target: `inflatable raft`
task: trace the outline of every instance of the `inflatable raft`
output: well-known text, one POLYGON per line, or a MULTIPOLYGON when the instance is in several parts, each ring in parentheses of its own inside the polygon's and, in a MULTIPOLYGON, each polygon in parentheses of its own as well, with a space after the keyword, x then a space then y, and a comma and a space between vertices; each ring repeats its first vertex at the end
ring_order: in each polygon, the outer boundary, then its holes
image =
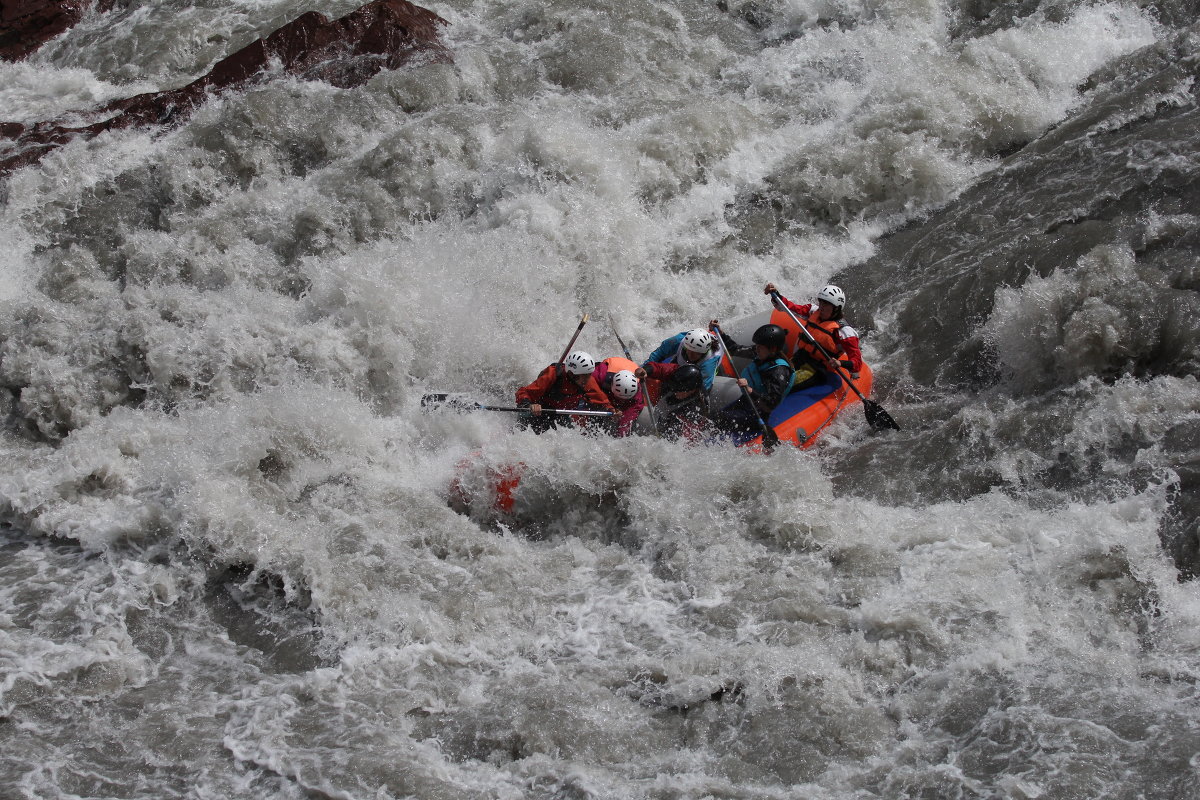
MULTIPOLYGON (((861 403, 859 396, 838 375, 829 375, 823 383, 791 392, 772 413, 768 421, 781 442, 802 448, 810 447, 844 410, 861 403)), ((460 510, 483 505, 501 514, 512 512, 525 465, 518 463, 499 468, 489 467, 486 475, 479 475, 479 451, 467 456, 460 462, 450 489, 451 505, 460 510), (473 496, 482 490, 488 497, 473 496)), ((792 352, 800 334, 796 324, 786 312, 773 310, 721 324, 725 334, 740 344, 749 344, 755 329, 771 322, 788 331, 788 351, 792 352)), ((712 408, 715 413, 742 396, 735 377, 746 366, 747 360, 726 355, 710 395, 712 408)), ((737 446, 762 451, 762 434, 734 437, 714 432, 713 441, 730 441, 737 446)), ((865 363, 855 386, 866 397, 871 392, 873 374, 865 363)), ((649 412, 643 411, 637 422, 636 432, 649 435, 653 433, 649 412)), ((631 367, 632 363, 619 358, 606 359, 614 371, 631 367)))

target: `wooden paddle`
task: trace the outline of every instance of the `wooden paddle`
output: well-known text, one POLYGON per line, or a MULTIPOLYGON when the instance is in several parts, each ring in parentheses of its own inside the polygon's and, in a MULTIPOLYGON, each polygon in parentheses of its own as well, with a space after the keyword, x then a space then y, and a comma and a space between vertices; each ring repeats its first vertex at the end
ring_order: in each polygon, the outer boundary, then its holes
POLYGON ((560 365, 564 363, 582 330, 589 319, 589 314, 585 312, 573 336, 557 362, 560 365))

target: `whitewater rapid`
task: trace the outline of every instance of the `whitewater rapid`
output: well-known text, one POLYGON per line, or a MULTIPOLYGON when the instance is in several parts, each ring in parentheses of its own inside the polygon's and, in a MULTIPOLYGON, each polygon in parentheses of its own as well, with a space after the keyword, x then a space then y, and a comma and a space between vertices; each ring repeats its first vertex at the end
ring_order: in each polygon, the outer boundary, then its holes
MULTIPOLYGON (((1186 183, 1152 215, 1135 211, 1152 244, 1139 251, 1102 238, 1126 225, 1114 216, 1062 264, 1005 272, 972 237, 996 231, 1012 195, 990 189, 1033 170, 1059 140, 1088 143, 1165 108, 1194 111, 1198 37, 1180 8, 1120 3, 1013 5, 805 0, 703 2, 433 2, 455 61, 381 73, 354 90, 285 76, 210 100, 169 130, 130 129, 70 143, 0 182, 0 454, 0 797, 541 798, 1194 797, 1200 773, 1200 591, 1164 531, 1196 536, 1188 505, 1200 439, 1191 306, 1196 270, 1183 255, 1200 214, 1186 183), (809 452, 785 447, 768 457, 722 447, 512 431, 509 415, 422 412, 423 393, 448 390, 503 403, 556 357, 585 312, 581 346, 598 356, 619 355, 610 316, 640 358, 677 331, 764 310, 767 280, 798 301, 830 279, 846 284, 881 402, 906 430, 874 436, 856 406, 809 452), (514 514, 497 515, 482 492, 467 509, 452 509, 447 490, 465 457, 469 487, 518 460, 526 468, 514 514), (1121 82, 1157 56, 1183 71, 1145 91, 1121 82), (1134 299, 1148 291, 1173 315, 1152 338, 1134 299)), ((337 17, 356 3, 133 1, 83 21, 21 64, 0 64, 0 119, 33 122, 196 79, 221 58, 312 8, 337 17)), ((1136 169, 1191 176, 1195 152, 1185 131, 1172 146, 1129 145, 1136 169)), ((1070 179, 1082 198, 1108 191, 1079 168, 1070 179)), ((1029 218, 1060 190, 1030 183, 1029 218)))

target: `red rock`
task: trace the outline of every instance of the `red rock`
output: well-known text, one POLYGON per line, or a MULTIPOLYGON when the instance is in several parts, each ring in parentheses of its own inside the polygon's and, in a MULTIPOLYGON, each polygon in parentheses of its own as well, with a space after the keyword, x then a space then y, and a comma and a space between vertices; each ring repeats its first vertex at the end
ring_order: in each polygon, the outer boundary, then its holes
POLYGON ((428 62, 449 63, 452 57, 439 38, 439 27, 449 23, 434 13, 404 0, 376 0, 335 21, 317 12, 308 12, 263 39, 257 40, 217 63, 208 75, 176 90, 139 95, 108 104, 84 115, 96 122, 70 126, 51 121, 29 125, 0 121, 0 135, 13 142, 0 155, 0 177, 38 161, 47 152, 77 137, 90 138, 105 131, 139 125, 163 124, 183 120, 211 94, 266 80, 272 62, 279 62, 285 72, 347 88, 360 84, 384 69, 395 69, 420 58, 428 62))
POLYGON ((89 7, 96 6, 99 11, 106 11, 112 8, 114 0, 4 0, 0 5, 0 59, 14 61, 24 59, 43 44, 76 24, 89 7))

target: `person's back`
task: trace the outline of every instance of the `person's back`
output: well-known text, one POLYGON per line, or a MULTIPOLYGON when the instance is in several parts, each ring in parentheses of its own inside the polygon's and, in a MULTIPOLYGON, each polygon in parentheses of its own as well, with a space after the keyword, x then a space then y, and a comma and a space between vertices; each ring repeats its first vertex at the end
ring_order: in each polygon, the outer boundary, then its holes
POLYGON ((639 380, 635 373, 638 368, 634 362, 621 357, 609 357, 597 363, 593 377, 609 399, 616 411, 620 414, 611 430, 615 437, 619 438, 629 435, 644 406, 639 380))

